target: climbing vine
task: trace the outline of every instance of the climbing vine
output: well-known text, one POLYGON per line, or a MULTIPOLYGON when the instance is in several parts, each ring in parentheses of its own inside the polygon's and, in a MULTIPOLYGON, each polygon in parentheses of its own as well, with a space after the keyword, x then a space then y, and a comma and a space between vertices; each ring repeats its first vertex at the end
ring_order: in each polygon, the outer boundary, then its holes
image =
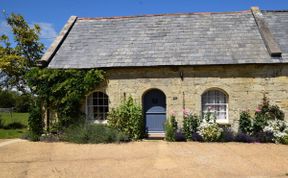
POLYGON ((104 71, 95 69, 83 69, 79 70, 75 69, 46 69, 33 68, 26 76, 27 82, 33 93, 38 96, 39 99, 44 106, 54 111, 58 114, 58 118, 59 122, 65 125, 68 125, 70 120, 73 118, 79 117, 80 113, 80 100, 83 99, 86 93, 92 90, 101 82, 105 79, 104 75, 104 71))

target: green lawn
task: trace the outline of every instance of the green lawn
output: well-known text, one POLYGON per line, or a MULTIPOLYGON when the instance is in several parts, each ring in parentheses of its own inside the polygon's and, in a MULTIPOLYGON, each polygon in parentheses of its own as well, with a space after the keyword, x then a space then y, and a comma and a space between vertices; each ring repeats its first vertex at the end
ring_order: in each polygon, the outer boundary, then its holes
POLYGON ((13 122, 19 122, 27 126, 28 119, 29 115, 29 113, 14 113, 13 111, 12 115, 12 119, 10 113, 2 112, 0 112, 0 117, 2 120, 4 124, 5 125, 6 125, 13 122))
POLYGON ((10 129, 12 130, 8 129, 10 130, 6 129, 0 129, 0 139, 5 139, 16 138, 20 138, 25 132, 26 134, 27 129, 10 129))
MULTIPOLYGON (((1 112, 0 113, 0 119, 2 120, 2 124, 5 126, 9 125, 8 124, 17 122, 22 124, 26 126, 27 128, 27 124, 29 115, 28 113, 12 113, 12 118, 10 114, 11 113, 1 112)), ((14 138, 18 138, 22 136, 27 130, 26 128, 22 129, 2 129, 1 127, 0 132, 0 139, 14 138)))

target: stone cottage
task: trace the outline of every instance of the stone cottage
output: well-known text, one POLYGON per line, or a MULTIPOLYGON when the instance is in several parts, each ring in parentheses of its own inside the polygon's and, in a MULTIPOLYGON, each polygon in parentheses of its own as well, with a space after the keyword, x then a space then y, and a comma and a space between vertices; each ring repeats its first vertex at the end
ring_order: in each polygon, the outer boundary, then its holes
POLYGON ((193 113, 200 114, 207 112, 208 108, 215 113, 218 124, 228 124, 237 130, 240 111, 257 107, 265 93, 270 100, 272 104, 278 104, 288 117, 288 11, 279 11, 261 10, 253 6, 250 10, 238 12, 208 13, 168 14, 118 17, 90 18, 70 17, 60 34, 40 61, 42 66, 55 69, 65 69, 72 68, 76 69, 97 68, 105 70, 109 81, 97 88, 83 99, 82 111, 86 113, 87 119, 91 119, 97 122, 105 122, 107 113, 110 109, 119 105, 122 100, 130 95, 142 105, 149 133, 163 133, 163 123, 170 112, 175 111, 178 122, 183 119, 183 108, 190 109, 193 113))

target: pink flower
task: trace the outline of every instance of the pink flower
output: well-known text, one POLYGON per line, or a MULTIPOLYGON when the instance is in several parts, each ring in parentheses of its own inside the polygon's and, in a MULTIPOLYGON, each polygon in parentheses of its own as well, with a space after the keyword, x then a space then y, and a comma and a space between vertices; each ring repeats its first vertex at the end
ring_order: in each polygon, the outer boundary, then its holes
POLYGON ((256 108, 255 112, 257 112, 257 113, 262 111, 258 108, 256 108))
POLYGON ((175 117, 176 116, 176 112, 172 110, 170 113, 171 116, 175 117))
POLYGON ((183 114, 185 118, 189 116, 191 113, 192 112, 188 109, 183 108, 185 109, 183 109, 183 114))

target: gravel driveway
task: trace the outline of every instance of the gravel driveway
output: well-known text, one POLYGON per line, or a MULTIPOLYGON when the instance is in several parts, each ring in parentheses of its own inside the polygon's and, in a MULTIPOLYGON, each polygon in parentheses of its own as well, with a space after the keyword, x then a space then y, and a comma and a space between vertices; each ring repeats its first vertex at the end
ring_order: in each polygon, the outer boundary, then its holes
POLYGON ((191 142, 169 143, 162 141, 152 141, 134 142, 123 144, 109 144, 87 145, 81 145, 65 143, 35 143, 26 141, 24 142, 19 142, 0 147, 0 177, 46 177, 106 177, 145 177, 149 178, 156 177, 179 177, 211 178, 256 177, 288 177, 288 146, 271 144, 253 144, 231 143, 201 143, 191 142))

